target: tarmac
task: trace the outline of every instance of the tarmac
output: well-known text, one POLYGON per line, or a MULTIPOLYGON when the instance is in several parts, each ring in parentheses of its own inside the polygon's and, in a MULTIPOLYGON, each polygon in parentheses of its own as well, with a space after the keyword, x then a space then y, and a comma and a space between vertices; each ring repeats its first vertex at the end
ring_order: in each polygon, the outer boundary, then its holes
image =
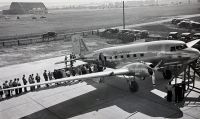
MULTIPOLYGON (((143 80, 136 80, 138 84, 138 91, 134 93, 130 93, 126 79, 127 78, 121 77, 110 77, 104 78, 104 83, 97 83, 99 78, 91 80, 89 78, 86 82, 76 83, 70 85, 60 86, 59 87, 53 86, 50 88, 43 88, 39 90, 33 92, 29 92, 9 99, 4 100, 0 102, 0 119, 15 119, 19 118, 26 119, 64 119, 68 118, 75 119, 142 119, 151 119, 159 118, 157 119, 170 118, 193 119, 200 119, 200 94, 193 91, 187 91, 185 100, 181 103, 167 102, 165 98, 166 94, 166 90, 165 87, 168 81, 163 79, 162 75, 158 71, 156 74, 157 78, 155 87, 153 87, 150 78, 143 80)), ((0 84, 6 80, 14 79, 16 77, 22 77, 23 74, 27 74, 25 75, 39 73, 42 78, 42 81, 44 81, 42 75, 44 68, 51 71, 55 68, 63 67, 61 66, 55 66, 54 63, 61 61, 65 58, 63 57, 59 57, 55 58, 49 59, 39 61, 21 64, 14 65, 0 68, 1 75, 0 76, 0 84)), ((200 88, 200 81, 196 79, 195 85, 200 88)), ((82 62, 77 62, 77 66, 82 62)))

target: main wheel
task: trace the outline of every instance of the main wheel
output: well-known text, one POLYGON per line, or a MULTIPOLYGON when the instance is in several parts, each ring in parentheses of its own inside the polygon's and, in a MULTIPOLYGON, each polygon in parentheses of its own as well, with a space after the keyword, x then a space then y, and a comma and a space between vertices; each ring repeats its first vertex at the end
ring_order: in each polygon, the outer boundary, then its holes
POLYGON ((138 86, 137 82, 135 81, 130 81, 129 84, 129 88, 131 92, 137 92, 139 87, 138 86))

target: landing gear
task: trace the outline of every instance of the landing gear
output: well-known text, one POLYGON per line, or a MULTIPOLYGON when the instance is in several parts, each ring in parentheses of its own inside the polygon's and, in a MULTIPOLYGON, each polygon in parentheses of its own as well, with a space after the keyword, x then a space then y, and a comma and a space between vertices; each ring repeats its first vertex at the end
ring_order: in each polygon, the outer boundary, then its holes
POLYGON ((172 72, 169 70, 165 70, 163 73, 163 75, 164 79, 169 80, 172 78, 172 72))
POLYGON ((130 80, 129 83, 129 90, 132 92, 137 92, 139 87, 138 86, 137 82, 134 80, 130 80))

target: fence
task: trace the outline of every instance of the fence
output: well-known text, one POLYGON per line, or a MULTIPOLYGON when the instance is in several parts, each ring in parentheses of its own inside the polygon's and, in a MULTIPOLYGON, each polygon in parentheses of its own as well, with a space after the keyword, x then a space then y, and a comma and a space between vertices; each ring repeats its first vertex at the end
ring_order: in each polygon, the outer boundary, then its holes
POLYGON ((79 32, 64 34, 59 34, 55 37, 49 38, 43 38, 40 36, 39 36, 32 38, 27 38, 14 40, 0 41, 0 45, 1 49, 3 47, 7 47, 16 46, 25 45, 37 43, 47 42, 54 41, 62 40, 69 41, 71 40, 71 36, 75 34, 80 34, 84 36, 89 35, 97 34, 98 30, 94 31, 96 30, 91 30, 93 31, 87 31, 79 32))

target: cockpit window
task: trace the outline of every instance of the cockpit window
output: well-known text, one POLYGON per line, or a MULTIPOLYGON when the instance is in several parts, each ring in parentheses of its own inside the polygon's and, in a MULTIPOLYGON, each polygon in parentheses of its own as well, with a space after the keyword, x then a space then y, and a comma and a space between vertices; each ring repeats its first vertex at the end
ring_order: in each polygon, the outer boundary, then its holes
POLYGON ((175 51, 180 50, 187 48, 187 45, 185 43, 184 45, 180 45, 172 47, 171 46, 171 51, 175 51))

